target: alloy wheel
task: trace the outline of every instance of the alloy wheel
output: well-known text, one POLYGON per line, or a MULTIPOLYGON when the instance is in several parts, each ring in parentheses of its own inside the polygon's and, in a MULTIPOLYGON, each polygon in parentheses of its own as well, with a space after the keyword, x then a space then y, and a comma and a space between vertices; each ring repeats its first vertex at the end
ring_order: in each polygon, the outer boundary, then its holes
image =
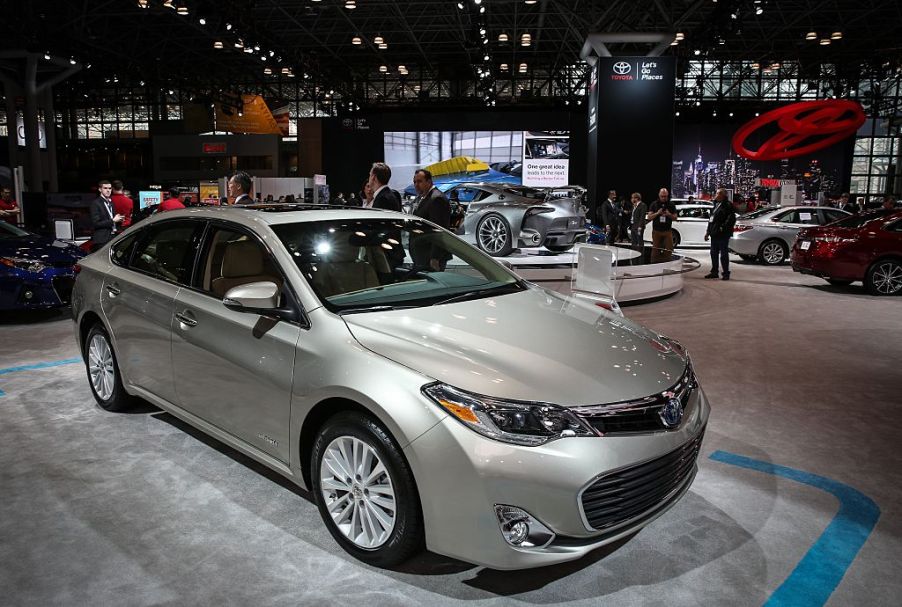
POLYGON ((336 526, 346 538, 362 549, 375 549, 387 542, 394 528, 397 512, 397 503, 391 476, 375 450, 368 444, 352 436, 339 436, 326 447, 320 466, 320 488, 326 508, 336 526))
POLYGON ((872 280, 875 290, 881 294, 890 295, 902 291, 902 265, 892 261, 887 261, 879 264, 872 272, 872 280))
POLYGON ((115 386, 115 370, 112 351, 104 335, 95 334, 90 342, 88 352, 88 364, 91 382, 95 391, 100 398, 105 401, 111 399, 115 386))
POLYGON ((776 242, 769 242, 762 248, 762 256, 766 263, 773 265, 781 263, 785 256, 783 246, 776 242))
POLYGON ((484 250, 491 254, 499 252, 503 250, 507 242, 508 236, 508 229, 501 217, 489 216, 483 220, 480 225, 478 235, 480 244, 484 250))

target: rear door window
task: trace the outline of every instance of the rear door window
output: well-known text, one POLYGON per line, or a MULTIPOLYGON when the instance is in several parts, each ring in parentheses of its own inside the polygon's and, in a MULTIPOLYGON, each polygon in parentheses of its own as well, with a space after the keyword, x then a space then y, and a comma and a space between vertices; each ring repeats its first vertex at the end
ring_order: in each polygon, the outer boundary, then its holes
POLYGON ((137 271, 171 282, 184 285, 190 284, 194 260, 204 224, 204 222, 195 220, 178 220, 158 223, 146 229, 143 237, 138 243, 132 256, 130 268, 137 271))

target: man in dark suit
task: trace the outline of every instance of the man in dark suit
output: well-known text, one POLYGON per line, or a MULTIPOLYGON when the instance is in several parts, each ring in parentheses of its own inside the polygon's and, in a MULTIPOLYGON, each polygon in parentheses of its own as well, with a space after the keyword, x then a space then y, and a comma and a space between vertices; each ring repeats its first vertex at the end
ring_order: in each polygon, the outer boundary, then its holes
POLYGON ((620 220, 620 208, 617 199, 617 194, 615 190, 610 190, 607 199, 602 203, 601 210, 601 218, 605 229, 606 237, 605 244, 613 245, 617 240, 619 234, 620 220))
POLYGON ((254 200, 250 197, 253 184, 251 177, 243 171, 239 171, 232 176, 228 182, 228 190, 229 196, 234 197, 234 205, 253 204, 254 200))
MULTIPOLYGON (((413 182, 418 195, 413 207, 413 215, 430 221, 446 229, 450 229, 451 213, 450 203, 441 191, 434 186, 431 172, 425 169, 420 169, 415 172, 413 182)), ((411 254, 417 266, 429 267, 436 271, 443 271, 451 255, 445 248, 427 243, 418 246, 415 240, 411 245, 411 254)), ((430 235, 423 235, 423 240, 428 239, 430 235)))
POLYGON ((100 196, 90 204, 90 215, 94 230, 92 238, 92 251, 96 251, 112 239, 118 228, 117 224, 122 222, 123 216, 114 212, 111 198, 112 192, 112 183, 108 180, 102 180, 99 184, 100 196))
POLYGON ((372 208, 391 210, 401 212, 401 204, 400 197, 388 187, 388 183, 391 177, 391 169, 386 163, 378 162, 373 164, 370 173, 368 182, 374 193, 372 208))

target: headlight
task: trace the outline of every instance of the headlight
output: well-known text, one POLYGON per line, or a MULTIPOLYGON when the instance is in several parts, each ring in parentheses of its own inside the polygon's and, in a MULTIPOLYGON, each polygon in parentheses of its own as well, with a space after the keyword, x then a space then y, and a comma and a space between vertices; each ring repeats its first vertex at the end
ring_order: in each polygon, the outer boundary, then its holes
POLYGON ((26 258, 4 257, 0 257, 0 264, 9 267, 24 270, 35 273, 42 271, 48 265, 38 261, 26 258))
POLYGON ((538 446, 559 438, 579 436, 599 436, 596 432, 568 409, 545 403, 536 403, 501 400, 469 393, 437 382, 423 388, 423 393, 466 426, 483 435, 498 441, 527 446, 538 446))

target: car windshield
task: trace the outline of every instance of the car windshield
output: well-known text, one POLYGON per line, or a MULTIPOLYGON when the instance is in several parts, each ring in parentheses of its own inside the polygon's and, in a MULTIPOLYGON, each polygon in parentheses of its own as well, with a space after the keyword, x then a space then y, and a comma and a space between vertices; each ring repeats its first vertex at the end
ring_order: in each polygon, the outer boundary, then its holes
POLYGON ((885 215, 885 213, 878 211, 874 212, 869 212, 857 215, 851 215, 828 225, 831 227, 850 228, 859 228, 872 221, 885 215))
POLYGON ((30 233, 4 221, 0 221, 0 239, 7 239, 27 237, 30 233))
POLYGON ((494 260, 446 231, 416 219, 367 219, 363 220, 334 220, 276 225, 272 227, 319 298, 328 309, 340 313, 364 312, 396 308, 420 307, 523 291, 527 287, 515 276, 494 260))

